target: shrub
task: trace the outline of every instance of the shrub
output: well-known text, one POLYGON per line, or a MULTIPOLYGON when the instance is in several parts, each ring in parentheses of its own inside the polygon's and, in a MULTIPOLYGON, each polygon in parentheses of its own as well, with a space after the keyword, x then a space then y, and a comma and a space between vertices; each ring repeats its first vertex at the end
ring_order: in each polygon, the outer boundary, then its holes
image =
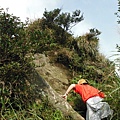
POLYGON ((28 75, 31 68, 30 65, 31 58, 26 56, 31 50, 31 46, 29 41, 26 36, 26 24, 22 23, 18 17, 11 15, 3 10, 2 8, 0 11, 0 87, 1 85, 0 92, 1 93, 0 100, 0 107, 4 110, 6 106, 10 106, 8 104, 8 102, 11 102, 16 108, 16 105, 14 104, 21 103, 21 104, 23 103, 27 101, 27 99, 26 101, 28 95, 27 93, 30 89, 26 82, 27 80, 28 75))

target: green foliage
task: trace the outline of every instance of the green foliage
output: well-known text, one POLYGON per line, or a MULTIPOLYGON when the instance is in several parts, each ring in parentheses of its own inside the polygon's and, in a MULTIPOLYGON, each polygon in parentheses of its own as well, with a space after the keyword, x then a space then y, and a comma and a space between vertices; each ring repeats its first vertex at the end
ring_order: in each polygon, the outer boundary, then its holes
POLYGON ((117 16, 118 20, 117 21, 119 25, 120 23, 120 13, 119 15, 120 11, 120 0, 118 0, 118 9, 116 13, 114 14, 117 16))
MULTIPOLYGON (((114 77, 109 76, 107 79, 107 80, 100 82, 101 81, 97 82, 95 80, 89 79, 88 80, 89 84, 104 92, 106 96, 107 97, 103 100, 107 102, 108 102, 111 108, 114 111, 112 120, 119 120, 120 115, 119 111, 120 107, 119 105, 120 99, 119 95, 120 93, 120 78, 114 76, 114 77)), ((68 97, 68 101, 76 111, 80 113, 81 115, 85 116, 86 107, 85 106, 83 102, 82 104, 81 98, 78 94, 71 92, 73 93, 70 93, 68 97)), ((82 78, 84 77, 80 75, 80 76, 75 77, 69 82, 76 84, 80 78, 82 78)))
POLYGON ((28 76, 30 73, 31 66, 30 64, 31 58, 26 56, 31 50, 30 42, 29 41, 26 36, 26 32, 25 27, 26 29, 26 24, 23 24, 18 17, 11 15, 3 10, 1 8, 0 13, 0 87, 1 85, 0 94, 1 94, 0 98, 0 109, 1 107, 4 111, 8 106, 9 108, 8 102, 12 102, 11 103, 15 108, 17 107, 16 105, 17 103, 21 104, 27 101, 27 99, 29 103, 31 100, 32 99, 28 99, 28 91, 30 92, 31 87, 27 85, 26 81, 27 81, 28 76))
POLYGON ((1 112, 1 120, 9 119, 14 120, 28 120, 26 119, 33 120, 44 120, 42 119, 48 120, 52 119, 53 120, 67 120, 69 119, 65 119, 62 114, 59 110, 57 110, 51 106, 48 102, 49 101, 44 100, 46 101, 39 103, 41 104, 37 104, 35 103, 31 105, 26 109, 22 109, 22 106, 21 105, 17 105, 19 106, 19 110, 15 110, 12 106, 12 105, 9 106, 11 107, 4 112, 5 113, 1 112))
POLYGON ((58 52, 57 56, 56 61, 65 65, 69 67, 70 63, 70 62, 72 58, 73 51, 71 51, 71 53, 69 48, 62 48, 64 49, 60 49, 58 52))
POLYGON ((120 51, 120 47, 117 43, 116 48, 118 51, 119 53, 120 51))
MULTIPOLYGON (((68 41, 66 47, 68 48, 64 48, 58 51, 57 61, 67 66, 76 71, 84 72, 88 73, 91 65, 92 67, 91 62, 91 61, 95 63, 97 61, 99 61, 100 53, 99 55, 98 48, 98 42, 99 40, 97 36, 101 33, 96 29, 91 29, 90 32, 82 36, 80 36, 77 38, 71 40, 70 36, 69 38, 70 40, 68 41)), ((97 70, 93 71, 94 72, 99 72, 100 70, 95 69, 97 70)), ((95 75, 96 74, 92 75, 95 76, 95 75)), ((94 68, 94 65, 93 66, 94 68)))
POLYGON ((69 14, 71 13, 61 13, 61 9, 54 9, 53 11, 49 11, 49 13, 46 9, 45 12, 43 14, 42 24, 42 28, 45 29, 45 28, 49 28, 53 30, 54 30, 54 32, 55 42, 62 45, 66 44, 69 36, 68 30, 70 33, 70 29, 78 23, 82 21, 83 19, 83 15, 79 15, 81 14, 81 11, 79 10, 74 11, 72 15, 69 14))
POLYGON ((48 51, 52 49, 54 45, 55 47, 56 45, 55 41, 54 43, 54 38, 52 34, 54 34, 51 32, 53 31, 49 29, 45 29, 44 31, 36 29, 32 32, 31 30, 27 32, 31 33, 29 34, 30 36, 29 35, 31 42, 32 47, 34 51, 34 52, 41 53, 45 51, 48 51))
POLYGON ((105 81, 108 83, 104 83, 107 84, 101 88, 104 89, 105 92, 107 96, 105 100, 109 103, 114 112, 113 119, 114 120, 119 120, 120 114, 118 111, 120 110, 119 104, 120 100, 119 93, 120 95, 120 78, 116 78, 118 77, 114 78, 109 78, 109 84, 108 81, 105 81))
POLYGON ((60 13, 61 11, 61 9, 53 9, 55 10, 48 12, 46 9, 45 12, 43 14, 43 18, 30 23, 27 30, 28 37, 30 40, 30 42, 33 47, 36 53, 37 52, 41 52, 41 53, 47 50, 47 51, 52 49, 55 48, 57 49, 57 46, 60 45, 67 45, 69 37, 71 37, 71 34, 67 32, 69 28, 76 25, 74 24, 78 24, 77 23, 82 21, 83 19, 83 15, 80 15, 80 10, 75 10, 71 16, 70 13, 60 13))
POLYGON ((14 59, 18 59, 16 58, 15 58, 18 54, 19 57, 24 57, 25 55, 28 51, 30 46, 29 47, 29 42, 26 38, 25 33, 25 24, 22 23, 18 17, 11 15, 3 11, 0 11, 0 56, 2 60, 1 61, 9 60, 9 58, 12 59, 14 57, 14 59))
MULTIPOLYGON (((120 68, 119 70, 120 66, 120 59, 119 59, 120 45, 118 44, 117 43, 116 48, 118 53, 113 55, 114 56, 118 57, 115 59, 116 66, 118 70, 119 73, 120 68)), ((119 21, 117 21, 119 25, 120 23, 120 0, 118 0, 118 11, 114 14, 117 16, 118 20, 119 21)))
POLYGON ((80 16, 81 12, 82 11, 78 10, 74 11, 72 15, 69 14, 71 13, 61 13, 60 15, 61 9, 57 9, 59 8, 55 9, 54 10, 49 12, 46 10, 45 11, 43 14, 45 20, 45 24, 49 26, 48 27, 52 28, 52 25, 56 24, 57 25, 64 28, 65 32, 66 31, 70 30, 74 25, 75 27, 75 24, 81 22, 84 18, 83 19, 83 14, 81 15, 80 16))
POLYGON ((78 37, 75 42, 77 43, 73 43, 76 45, 75 48, 77 52, 79 55, 80 56, 84 58, 85 59, 89 59, 96 60, 96 57, 98 53, 98 47, 99 49, 98 42, 99 40, 96 35, 97 33, 90 32, 93 30, 91 29, 89 33, 88 33, 83 36, 78 37))

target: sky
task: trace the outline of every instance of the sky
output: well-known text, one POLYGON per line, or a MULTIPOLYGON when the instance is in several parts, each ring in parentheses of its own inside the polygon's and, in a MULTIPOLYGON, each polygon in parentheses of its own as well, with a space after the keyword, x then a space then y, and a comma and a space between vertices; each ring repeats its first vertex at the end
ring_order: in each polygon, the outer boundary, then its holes
POLYGON ((80 10, 84 17, 84 20, 82 21, 73 28, 72 31, 74 34, 74 36, 79 36, 83 35, 89 31, 89 29, 94 28, 95 28, 102 32, 101 33, 99 37, 99 51, 107 58, 113 61, 114 57, 110 57, 115 54, 116 54, 117 49, 116 48, 116 44, 120 45, 120 27, 117 22, 118 19, 115 13, 118 9, 118 0, 0 0, 0 7, 5 9, 8 8, 9 8, 8 12, 18 17, 20 17, 21 21, 25 21, 27 17, 31 19, 31 20, 35 20, 42 17, 46 7, 48 12, 57 8, 61 8, 62 10, 62 12, 67 12, 71 13, 76 10, 80 10))

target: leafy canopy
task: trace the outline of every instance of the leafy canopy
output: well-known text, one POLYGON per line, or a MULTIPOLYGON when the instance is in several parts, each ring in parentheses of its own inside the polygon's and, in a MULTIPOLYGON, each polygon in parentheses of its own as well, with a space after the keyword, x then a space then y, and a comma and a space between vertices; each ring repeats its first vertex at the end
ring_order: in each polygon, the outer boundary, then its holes
POLYGON ((64 28, 64 30, 68 31, 69 30, 78 23, 82 21, 83 19, 84 21, 83 14, 81 16, 81 11, 79 10, 74 11, 72 14, 71 16, 71 14, 66 12, 64 13, 62 13, 64 12, 60 13, 61 11, 62 10, 58 8, 56 9, 52 10, 54 11, 50 11, 48 12, 45 8, 45 12, 43 13, 43 17, 46 21, 46 24, 49 26, 51 26, 51 24, 55 24, 63 28, 64 28))
POLYGON ((26 100, 28 96, 25 95, 25 91, 27 94, 29 88, 26 83, 27 75, 29 74, 30 66, 29 59, 26 58, 26 55, 30 52, 31 48, 30 43, 26 36, 26 24, 22 24, 24 23, 20 21, 20 18, 12 15, 2 9, 0 9, 0 89, 1 95, 0 102, 0 106, 2 106, 2 107, 8 104, 9 101, 11 101, 11 103, 17 101, 16 103, 19 102, 23 102, 24 104, 25 98, 26 100))

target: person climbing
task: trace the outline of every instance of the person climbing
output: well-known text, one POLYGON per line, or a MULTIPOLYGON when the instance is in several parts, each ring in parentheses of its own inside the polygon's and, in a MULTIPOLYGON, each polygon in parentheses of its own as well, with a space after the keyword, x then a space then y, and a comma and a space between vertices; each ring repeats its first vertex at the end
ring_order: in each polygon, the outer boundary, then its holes
POLYGON ((71 84, 68 88, 64 95, 61 96, 65 99, 67 99, 67 96, 71 90, 73 90, 81 96, 82 100, 86 103, 87 109, 86 116, 86 120, 102 120, 104 118, 108 118, 108 116, 110 120, 111 120, 113 112, 113 110, 111 110, 109 104, 107 102, 103 102, 103 100, 105 96, 105 94, 99 90, 88 84, 90 83, 86 82, 88 81, 84 79, 80 79, 78 82, 78 84, 71 84))

